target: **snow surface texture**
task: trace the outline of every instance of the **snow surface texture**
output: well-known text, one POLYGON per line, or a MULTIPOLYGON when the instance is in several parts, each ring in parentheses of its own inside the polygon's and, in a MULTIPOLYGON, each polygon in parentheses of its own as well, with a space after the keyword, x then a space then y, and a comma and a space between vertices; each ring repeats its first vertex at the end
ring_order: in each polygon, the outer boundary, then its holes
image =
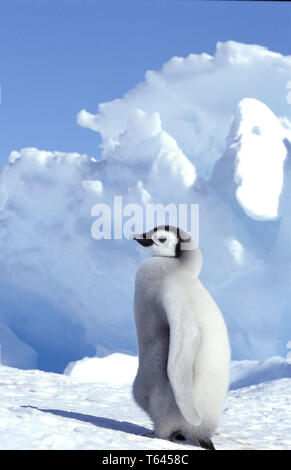
MULTIPOLYGON (((130 450, 139 449, 159 450, 180 450, 185 451, 198 449, 190 444, 185 445, 142 436, 153 429, 148 417, 134 404, 130 384, 111 384, 103 382, 85 383, 72 377, 35 370, 29 371, 0 366, 0 449, 73 449, 130 450)), ((290 393, 291 379, 286 378, 229 392, 225 409, 219 426, 213 437, 213 441, 217 449, 291 449, 290 430, 290 412, 291 400, 290 393)))
POLYGON ((0 338, 2 364, 23 368, 36 368, 62 373, 68 363, 89 356, 104 356, 113 352, 137 354, 132 308, 135 273, 147 254, 131 240, 93 240, 90 227, 96 218, 90 215, 95 203, 107 203, 112 207, 114 195, 123 195, 123 204, 138 203, 143 207, 148 203, 197 203, 200 208, 200 242, 204 263, 200 277, 221 308, 229 330, 233 360, 262 360, 272 356, 287 356, 286 344, 291 338, 291 244, 290 194, 291 190, 290 156, 291 152, 291 107, 287 100, 287 85, 291 75, 291 59, 258 46, 228 42, 218 44, 214 57, 207 54, 192 54, 186 58, 174 57, 158 71, 147 71, 145 80, 120 99, 100 105, 96 116, 82 110, 78 116, 78 123, 100 133, 102 138, 102 161, 97 161, 87 156, 74 153, 49 152, 31 148, 13 151, 0 174, 0 338))

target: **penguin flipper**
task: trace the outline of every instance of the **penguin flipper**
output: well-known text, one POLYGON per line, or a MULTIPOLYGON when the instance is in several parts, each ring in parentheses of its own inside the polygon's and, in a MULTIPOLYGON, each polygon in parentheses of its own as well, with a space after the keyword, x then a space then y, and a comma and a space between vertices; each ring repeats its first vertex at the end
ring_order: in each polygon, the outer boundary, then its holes
POLYGON ((164 306, 169 324, 170 332, 170 338, 167 369, 167 372, 177 405, 184 418, 193 425, 197 426, 202 422, 194 403, 193 392, 193 367, 200 340, 200 332, 190 305, 188 306, 186 302, 181 303, 181 298, 179 301, 170 293, 165 300, 164 306))

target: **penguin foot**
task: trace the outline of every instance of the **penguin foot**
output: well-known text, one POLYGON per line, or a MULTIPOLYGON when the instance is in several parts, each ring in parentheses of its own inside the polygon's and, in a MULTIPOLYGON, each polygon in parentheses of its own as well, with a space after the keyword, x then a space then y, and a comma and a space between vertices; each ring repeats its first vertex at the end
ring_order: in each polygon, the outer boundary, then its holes
POLYGON ((198 442, 199 446, 207 450, 216 450, 212 441, 210 440, 212 439, 199 439, 198 442))
POLYGON ((184 441, 187 439, 178 431, 173 433, 172 434, 170 438, 170 440, 177 441, 182 442, 180 441, 184 441))

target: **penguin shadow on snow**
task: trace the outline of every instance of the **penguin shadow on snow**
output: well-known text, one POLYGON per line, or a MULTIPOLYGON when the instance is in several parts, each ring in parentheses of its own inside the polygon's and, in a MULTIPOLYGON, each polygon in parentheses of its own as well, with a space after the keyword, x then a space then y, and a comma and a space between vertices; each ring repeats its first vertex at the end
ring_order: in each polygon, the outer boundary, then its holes
POLYGON ((127 433, 139 436, 149 435, 145 437, 149 437, 151 431, 147 428, 135 424, 130 422, 124 421, 120 421, 108 418, 89 415, 80 413, 65 411, 66 410, 48 409, 38 408, 38 407, 27 405, 22 405, 21 408, 28 408, 37 410, 46 413, 52 414, 66 418, 74 419, 80 421, 90 423, 98 427, 127 433))
MULTIPOLYGON (((156 438, 154 432, 149 429, 142 426, 137 425, 133 423, 125 421, 120 421, 108 418, 89 415, 80 413, 65 411, 66 410, 49 409, 37 408, 39 407, 28 405, 22 405, 21 408, 28 408, 37 410, 41 412, 48 413, 67 418, 89 423, 101 428, 109 429, 147 438, 156 438)), ((193 445, 194 448, 197 448, 193 444, 186 440, 182 439, 180 440, 178 436, 177 440, 172 438, 170 441, 183 445, 193 445)), ((199 447, 197 449, 201 450, 199 447)))

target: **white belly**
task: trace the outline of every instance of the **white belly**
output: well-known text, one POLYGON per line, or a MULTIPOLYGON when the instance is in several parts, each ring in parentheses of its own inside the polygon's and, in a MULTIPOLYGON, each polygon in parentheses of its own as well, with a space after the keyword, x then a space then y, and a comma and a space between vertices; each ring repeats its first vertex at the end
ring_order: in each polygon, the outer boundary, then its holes
POLYGON ((216 427, 224 405, 225 396, 228 388, 229 382, 230 350, 228 336, 226 326, 222 315, 218 307, 207 291, 197 278, 193 292, 193 302, 195 306, 195 316, 201 332, 201 342, 194 363, 194 375, 193 388, 194 402, 207 427, 216 427))

